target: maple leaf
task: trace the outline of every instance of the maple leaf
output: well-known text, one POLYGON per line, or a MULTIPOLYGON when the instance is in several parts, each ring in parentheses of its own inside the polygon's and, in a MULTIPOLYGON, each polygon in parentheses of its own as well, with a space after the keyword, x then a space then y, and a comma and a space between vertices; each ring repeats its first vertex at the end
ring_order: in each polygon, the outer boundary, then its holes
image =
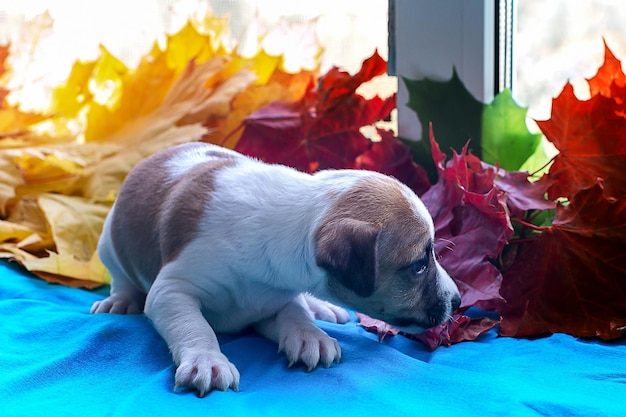
POLYGON ((360 128, 374 123, 387 117, 395 105, 395 96, 384 99, 377 97, 367 100, 355 92, 362 83, 386 71, 386 62, 375 52, 373 56, 365 60, 360 71, 353 76, 336 68, 332 69, 320 78, 317 86, 312 86, 301 100, 291 103, 275 102, 257 111, 246 118, 241 127, 243 131, 235 149, 242 153, 257 157, 268 162, 285 164, 307 172, 328 168, 355 168, 357 164, 357 157, 369 149, 372 143, 360 132, 360 128))
POLYGON ((500 321, 485 317, 477 318, 470 318, 469 316, 458 314, 454 314, 451 320, 446 323, 416 334, 404 334, 410 338, 422 342, 431 352, 440 346, 448 346, 465 341, 471 341, 498 325, 500 321))
POLYGON ((500 321, 484 317, 482 318, 471 318, 465 315, 455 314, 449 322, 424 331, 420 333, 409 333, 403 332, 388 324, 383 321, 372 318, 364 314, 356 312, 356 314, 359 320, 359 324, 367 330, 376 333, 380 343, 388 336, 394 336, 401 334, 411 339, 422 342, 431 352, 440 346, 448 346, 457 343, 474 340, 482 334, 495 327, 500 321))
POLYGON ((451 79, 447 81, 419 80, 403 79, 409 93, 408 107, 416 112, 422 126, 422 140, 415 142, 407 142, 412 149, 414 161, 426 169, 432 182, 437 182, 437 170, 432 161, 429 137, 429 132, 431 123, 444 148, 453 149, 460 152, 470 138, 475 147, 474 152, 480 159, 482 150, 480 146, 482 116, 485 105, 474 98, 464 85, 454 69, 451 79))
POLYGON ((423 195, 422 199, 432 216, 435 224, 435 249, 441 264, 455 280, 460 291, 462 300, 461 308, 474 306, 489 310, 498 305, 502 300, 499 294, 501 274, 493 262, 513 234, 513 230, 508 214, 504 193, 496 188, 495 181, 498 172, 492 167, 485 167, 477 157, 468 153, 465 146, 460 155, 454 151, 452 159, 444 166, 445 156, 440 150, 431 129, 430 139, 433 158, 439 170, 439 181, 423 195))
POLYGON ((392 176, 408 186, 418 195, 424 194, 431 186, 426 172, 424 168, 416 164, 411 157, 410 148, 395 138, 392 131, 377 129, 381 141, 374 142, 368 150, 358 157, 358 161, 357 168, 377 171, 392 176))
MULTIPOLYGON (((552 181, 546 176, 541 177, 538 181, 529 181, 529 176, 527 172, 523 171, 516 171, 508 172, 500 168, 497 172, 498 177, 496 183, 497 188, 505 193, 507 206, 509 210, 511 217, 524 218, 526 212, 533 210, 552 210, 556 208, 556 203, 546 198, 546 192, 552 181)), ((483 165, 488 169, 489 165, 483 165)))
MULTIPOLYGON (((542 148, 540 144, 541 135, 530 133, 526 125, 527 108, 520 107, 513 99, 509 90, 500 92, 488 106, 476 100, 463 84, 454 70, 452 79, 443 82, 426 79, 422 80, 403 79, 409 92, 409 107, 416 111, 423 128, 422 139, 427 137, 430 123, 440 139, 442 147, 460 152, 469 140, 474 154, 480 159, 492 165, 498 165, 502 168, 510 171, 520 169, 525 162, 533 156, 539 159, 546 156, 540 152, 542 148)), ((438 174, 431 157, 432 151, 428 140, 404 141, 411 149, 414 160, 426 169, 432 182, 436 182, 438 174)), ((546 164, 547 160, 539 162, 539 167, 546 164)))
POLYGON ((624 86, 626 83, 626 76, 622 70, 621 63, 615 56, 609 48, 605 40, 604 43, 604 52, 605 56, 604 61, 596 74, 591 78, 587 80, 590 88, 591 97, 598 94, 608 97, 612 97, 612 85, 624 86))
MULTIPOLYGON (((226 114, 213 114, 204 120, 203 125, 209 129, 202 141, 204 141, 220 145, 229 148, 234 148, 239 140, 243 131, 240 127, 246 117, 258 110, 273 103, 280 102, 290 103, 299 101, 303 98, 308 88, 313 82, 316 73, 312 71, 304 71, 294 74, 284 73, 278 66, 278 61, 274 61, 270 66, 272 72, 264 82, 259 84, 259 79, 243 91, 236 95, 232 101, 230 111, 226 114)), ((260 68, 258 66, 254 68, 256 74, 260 71, 266 72, 269 68, 260 68)), ((263 52, 259 53, 264 56, 263 52)))
POLYGON ((362 313, 356 312, 355 314, 359 320, 359 324, 368 330, 377 333, 379 342, 382 342, 386 336, 394 336, 401 332, 394 327, 388 324, 383 321, 373 318, 367 315, 362 313))
POLYGON ((512 336, 526 336, 557 332, 561 332, 584 337, 599 337, 606 340, 623 336, 626 328, 626 256, 622 245, 626 238, 626 177, 622 168, 626 162, 626 121, 623 116, 623 84, 625 79, 621 66, 612 53, 606 48, 605 62, 596 76, 589 80, 591 90, 594 94, 589 101, 580 101, 574 95, 572 86, 568 84, 554 101, 551 119, 538 123, 546 135, 560 151, 545 178, 549 198, 567 197, 565 203, 558 205, 552 224, 544 227, 535 227, 530 239, 523 240, 512 253, 514 261, 507 263, 501 292, 507 303, 501 306, 502 323, 501 334, 512 336))
POLYGON ((565 332, 574 336, 591 337, 598 336, 606 340, 623 336, 626 328, 626 255, 623 244, 626 240, 626 200, 611 201, 604 198, 602 188, 597 184, 576 194, 566 206, 559 206, 552 226, 545 228, 538 237, 531 241, 520 245, 515 263, 505 271, 501 294, 508 302, 501 307, 502 322, 500 333, 506 336, 528 336, 559 332, 565 332))
POLYGON ((555 200, 560 197, 570 198, 582 189, 592 188, 596 183, 600 184, 607 198, 618 198, 626 194, 626 176, 623 171, 626 164, 626 123, 622 107, 612 99, 598 94, 585 101, 577 100, 571 84, 567 84, 560 95, 553 100, 553 108, 551 118, 545 121, 537 121, 538 125, 548 140, 554 144, 559 152, 548 172, 553 182, 548 189, 549 198, 555 200))
POLYGON ((482 116, 480 144, 481 143, 481 160, 492 165, 498 164, 503 170, 512 171, 519 170, 522 165, 535 151, 539 145, 541 138, 541 134, 531 134, 526 125, 527 108, 522 108, 515 103, 509 90, 504 90, 497 95, 491 103, 484 108, 482 116))

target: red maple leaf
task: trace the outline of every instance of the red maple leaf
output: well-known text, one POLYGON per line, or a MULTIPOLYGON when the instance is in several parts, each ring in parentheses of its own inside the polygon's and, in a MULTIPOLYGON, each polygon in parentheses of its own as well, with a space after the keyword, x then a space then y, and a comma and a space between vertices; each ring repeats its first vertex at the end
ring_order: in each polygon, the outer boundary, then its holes
POLYGON ((440 346, 447 346, 464 341, 475 340, 478 336, 495 327, 499 321, 488 318, 471 318, 467 316, 459 314, 455 314, 449 322, 424 331, 420 333, 411 334, 403 332, 380 320, 374 319, 364 314, 356 313, 360 323, 366 330, 377 333, 379 342, 382 342, 386 336, 393 336, 401 334, 411 339, 421 341, 431 352, 440 346))
POLYGON ((235 148, 238 151, 272 163, 279 163, 292 166, 300 170, 310 172, 327 168, 357 168, 357 157, 370 149, 373 143, 360 132, 361 127, 371 125, 380 120, 387 118, 395 105, 395 95, 383 100, 377 96, 369 100, 356 93, 358 87, 375 76, 383 74, 386 70, 386 62, 376 53, 364 62, 361 69, 355 76, 335 68, 320 78, 317 86, 312 86, 300 101, 292 103, 273 103, 250 115, 242 124, 243 132, 235 148))
POLYGON ((465 315, 454 314, 450 322, 440 325, 417 334, 407 334, 406 336, 412 339, 420 341, 430 350, 434 350, 439 346, 448 346, 457 343, 474 340, 479 336, 496 326, 500 321, 484 317, 478 318, 471 318, 465 315))
POLYGON ((598 336, 604 339, 612 339, 622 336, 626 325, 626 252, 624 244, 626 240, 626 200, 615 201, 604 198, 602 189, 598 183, 592 188, 580 191, 566 206, 559 206, 552 226, 544 230, 535 240, 521 245, 516 262, 505 272, 501 293, 507 302, 501 309, 502 320, 500 334, 507 336, 527 336, 558 332, 565 332, 572 335, 586 337, 598 336))
POLYGON ((561 197, 570 198, 580 190, 592 188, 597 184, 602 188, 607 198, 619 198, 626 194, 626 179, 624 168, 626 164, 626 129, 624 105, 612 98, 598 94, 586 101, 581 101, 576 98, 571 84, 567 84, 561 94, 554 99, 551 119, 537 122, 547 139, 553 143, 560 152, 555 158, 549 172, 552 183, 548 189, 548 198, 555 200, 561 197))
POLYGON ((626 81, 619 62, 607 48, 605 62, 596 76, 589 80, 591 90, 594 94, 590 100, 580 101, 575 97, 571 85, 566 86, 560 96, 553 101, 552 119, 539 123, 545 134, 560 150, 547 176, 549 198, 567 197, 567 201, 558 206, 552 226, 542 229, 535 239, 521 244, 517 247, 515 261, 505 270, 501 293, 507 302, 500 309, 502 317, 501 334, 509 336, 526 336, 557 332, 564 332, 577 336, 613 339, 624 335, 626 327, 626 189, 626 121, 624 109, 624 85, 626 81))
MULTIPOLYGON (((468 153, 466 145, 460 154, 454 152, 451 160, 444 165, 446 157, 441 151, 430 128, 430 139, 434 162, 439 172, 439 181, 421 197, 432 216, 435 224, 435 250, 442 265, 456 282, 462 297, 461 312, 472 306, 490 310, 494 309, 504 301, 499 293, 502 275, 492 261, 496 258, 513 233, 505 201, 505 194, 496 187, 497 169, 482 163, 479 159, 468 153)), ((472 340, 496 325, 499 321, 486 318, 473 319, 461 314, 455 314, 451 321, 417 334, 404 334, 408 337, 420 341, 432 350, 441 345, 447 346, 466 340, 472 340)), ((396 335, 398 330, 381 321, 368 317, 360 323, 369 330, 377 332, 381 341, 387 335, 396 335)))
POLYGON ((398 334, 399 330, 381 320, 375 319, 367 315, 362 313, 356 312, 357 317, 361 326, 370 331, 377 333, 379 342, 382 342, 387 335, 394 336, 398 334))
MULTIPOLYGON (((497 171, 498 177, 496 181, 497 188, 505 193, 507 205, 509 209, 511 217, 523 218, 525 213, 529 210, 547 210, 556 208, 556 203, 546 199, 545 194, 552 181, 546 175, 537 181, 531 182, 528 178, 528 172, 522 171, 516 171, 510 172, 500 169, 497 171)), ((490 165, 482 163, 487 167, 490 165)))
POLYGON ((380 141, 372 143, 370 148, 358 157, 357 168, 377 171, 394 177, 408 186, 416 193, 421 196, 431 187, 426 170, 414 162, 411 156, 410 148, 395 138, 392 131, 379 129, 378 132, 381 138, 380 141))
POLYGON ((621 63, 615 56, 604 40, 605 54, 604 64, 602 65, 595 76, 587 80, 590 88, 590 92, 591 96, 599 94, 609 97, 613 96, 611 89, 614 84, 621 86, 626 85, 626 75, 622 72, 621 63))
POLYGON ((488 310, 495 308, 502 300, 499 290, 502 277, 500 272, 493 262, 513 234, 513 230, 509 217, 504 193, 496 188, 495 182, 497 174, 496 168, 483 165, 479 159, 467 152, 467 145, 460 154, 454 153, 452 159, 444 166, 445 156, 440 150, 431 130, 430 138, 433 157, 439 171, 439 181, 421 198, 434 219, 436 240, 435 249, 441 264, 455 280, 460 291, 462 300, 461 308, 474 306, 488 310))

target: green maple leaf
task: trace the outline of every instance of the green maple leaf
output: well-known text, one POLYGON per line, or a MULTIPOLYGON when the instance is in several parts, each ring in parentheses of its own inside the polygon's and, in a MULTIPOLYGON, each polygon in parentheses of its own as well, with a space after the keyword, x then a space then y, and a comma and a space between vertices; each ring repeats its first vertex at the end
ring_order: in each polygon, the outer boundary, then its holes
MULTIPOLYGON (((469 139, 471 152, 484 161, 493 165, 498 164, 503 168, 510 171, 518 170, 538 149, 541 138, 541 134, 533 134, 528 131, 525 120, 527 109, 517 105, 508 90, 501 92, 488 106, 477 100, 465 87, 455 71, 448 81, 418 80, 404 79, 409 93, 408 107, 415 111, 422 125, 422 138, 428 138, 428 130, 431 123, 435 137, 444 153, 452 148, 459 154, 469 139)), ((404 141, 411 149, 414 161, 426 168, 432 183, 437 181, 437 171, 432 160, 429 140, 416 141, 404 141)))
POLYGON ((482 133, 481 138, 482 160, 493 165, 498 164, 507 171, 519 170, 522 165, 536 150, 541 140, 541 134, 533 134, 528 131, 525 120, 526 120, 527 109, 517 105, 509 90, 504 90, 494 98, 491 104, 485 106, 482 116, 482 133))
POLYGON ((482 116, 484 104, 477 100, 473 96, 466 88, 454 70, 451 79, 447 81, 419 80, 412 80, 404 78, 409 94, 408 107, 416 112, 422 126, 422 138, 427 138, 418 142, 407 142, 412 149, 412 153, 415 161, 426 168, 431 180, 436 182, 437 174, 431 155, 428 130, 431 122, 433 127, 433 133, 443 152, 453 149, 460 153, 465 144, 470 140, 470 148, 476 156, 481 157, 481 150, 480 143, 482 116))

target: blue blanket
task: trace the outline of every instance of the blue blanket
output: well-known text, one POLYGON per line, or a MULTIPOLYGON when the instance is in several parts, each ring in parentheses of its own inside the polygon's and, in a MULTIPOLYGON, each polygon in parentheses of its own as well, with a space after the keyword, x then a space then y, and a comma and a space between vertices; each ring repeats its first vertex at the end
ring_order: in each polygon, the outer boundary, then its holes
POLYGON ((579 340, 562 334, 535 340, 499 338, 493 330, 474 342, 467 342, 429 352, 419 343, 399 336, 378 342, 376 335, 367 332, 354 321, 341 325, 319 322, 320 326, 340 342, 343 352, 343 363, 308 373, 301 367, 288 368, 284 357, 276 353, 276 346, 251 332, 219 336, 223 350, 241 373, 241 392, 212 392, 203 399, 190 392, 173 392, 174 368, 167 347, 144 316, 89 315, 89 308, 94 301, 105 296, 108 290, 88 291, 49 284, 0 261, 0 416, 230 416, 367 416, 374 415, 405 416, 412 415, 435 416, 626 416, 626 344, 579 340))

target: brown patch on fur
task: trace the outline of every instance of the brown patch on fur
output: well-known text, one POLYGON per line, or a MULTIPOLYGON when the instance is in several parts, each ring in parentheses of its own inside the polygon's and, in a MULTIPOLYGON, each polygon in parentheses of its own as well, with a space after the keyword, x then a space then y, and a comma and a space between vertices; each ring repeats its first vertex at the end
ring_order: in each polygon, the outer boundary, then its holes
POLYGON ((390 178, 376 176, 361 180, 350 190, 341 195, 322 220, 314 235, 317 243, 316 258, 318 265, 326 269, 346 287, 361 296, 366 297, 372 294, 377 286, 377 277, 387 277, 396 273, 400 268, 409 266, 418 259, 430 238, 427 226, 407 199, 401 185, 390 178), (349 224, 362 223, 357 227, 346 227, 346 219, 350 219, 349 224))
POLYGON ((214 189, 214 176, 216 171, 224 167, 233 165, 237 162, 233 155, 209 149, 204 154, 209 159, 193 167, 185 174, 172 180, 165 166, 174 156, 195 148, 201 151, 205 144, 191 143, 176 147, 149 157, 132 170, 124 182, 116 203, 111 225, 111 238, 120 262, 128 275, 138 288, 143 288, 141 277, 153 281, 164 263, 170 262, 193 237, 214 189))
POLYGON ((233 157, 226 159, 219 159, 205 162, 195 166, 170 188, 166 204, 164 204, 160 228, 163 235, 161 239, 161 249, 164 263, 168 263, 177 257, 181 249, 185 247, 195 236, 200 222, 210 201, 211 195, 215 189, 214 178, 215 172, 221 169, 235 164, 233 157))

